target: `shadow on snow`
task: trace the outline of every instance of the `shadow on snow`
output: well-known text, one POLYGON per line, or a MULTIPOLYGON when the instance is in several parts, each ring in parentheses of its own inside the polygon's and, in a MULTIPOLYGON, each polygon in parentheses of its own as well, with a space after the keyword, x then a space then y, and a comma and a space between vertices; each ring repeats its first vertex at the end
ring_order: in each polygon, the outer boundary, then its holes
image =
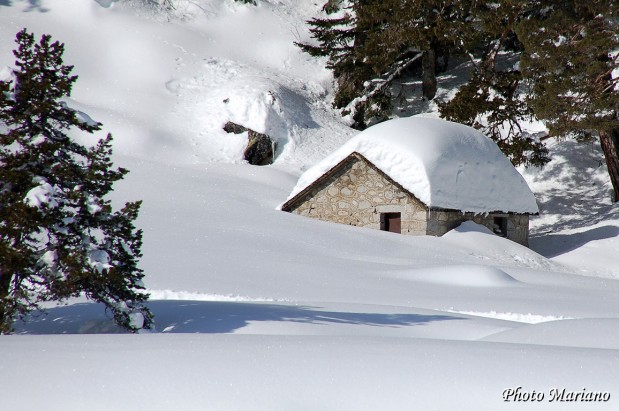
POLYGON ((550 258, 572 251, 592 241, 611 238, 619 236, 619 227, 607 225, 591 229, 586 231, 569 234, 548 234, 541 236, 530 238, 530 247, 545 257, 550 258))
MULTIPOLYGON (((438 315, 338 312, 322 310, 316 307, 302 306, 294 306, 266 303, 158 300, 147 303, 155 316, 156 332, 173 333, 230 333, 256 322, 289 323, 323 325, 336 325, 340 324, 381 327, 400 327, 421 325, 436 321, 459 320, 464 319, 456 316, 438 315)), ((93 303, 81 303, 52 308, 41 314, 32 317, 25 323, 20 321, 16 325, 16 334, 74 334, 119 333, 125 332, 115 325, 101 304, 93 303)))
POLYGON ((530 244, 531 249, 549 258, 569 252, 591 241, 619 236, 619 228, 611 223, 603 224, 608 220, 619 219, 619 207, 610 201, 610 182, 599 142, 581 143, 571 140, 552 141, 553 160, 537 172, 535 181, 543 186, 544 182, 552 181, 556 183, 557 187, 547 187, 537 194, 537 199, 540 206, 540 218, 533 217, 530 244), (578 230, 571 233, 561 233, 568 230, 578 230), (588 228, 596 224, 600 226, 592 229, 588 228))
MULTIPOLYGON (((29 6, 24 9, 25 12, 29 12, 34 10, 42 12, 46 12, 50 10, 42 6, 42 1, 40 0, 28 0, 28 5, 29 6)), ((2 6, 9 7, 13 5, 13 1, 11 0, 0 0, 0 7, 2 6)))

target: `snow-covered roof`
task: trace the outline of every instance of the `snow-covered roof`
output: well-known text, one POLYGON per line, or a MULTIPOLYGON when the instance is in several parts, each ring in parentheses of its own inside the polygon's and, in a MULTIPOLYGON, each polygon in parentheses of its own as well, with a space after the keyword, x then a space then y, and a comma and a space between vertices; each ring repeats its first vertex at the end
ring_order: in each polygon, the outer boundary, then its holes
POLYGON ((526 182, 494 142, 475 129, 464 125, 435 118, 415 116, 387 121, 371 127, 358 134, 333 153, 301 175, 288 200, 292 199, 318 179, 353 153, 359 153, 383 172, 429 207, 458 210, 477 213, 498 212, 537 213, 538 209, 534 196, 526 182))

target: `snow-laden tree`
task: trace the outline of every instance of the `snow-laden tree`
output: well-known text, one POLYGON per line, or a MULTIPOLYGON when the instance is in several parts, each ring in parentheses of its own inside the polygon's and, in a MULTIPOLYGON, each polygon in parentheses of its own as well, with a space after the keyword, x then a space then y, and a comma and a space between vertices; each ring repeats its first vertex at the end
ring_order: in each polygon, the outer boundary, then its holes
POLYGON ((127 170, 120 168, 114 170, 111 158, 111 134, 91 147, 80 145, 68 136, 69 130, 79 130, 90 133, 100 129, 101 124, 93 121, 86 115, 68 107, 61 99, 69 97, 77 76, 71 76, 73 67, 63 64, 64 45, 45 34, 37 44, 33 36, 24 29, 16 35, 15 66, 12 80, 0 82, 0 332, 10 332, 15 319, 39 308, 42 301, 61 301, 73 296, 84 295, 89 299, 104 303, 118 324, 130 330, 151 327, 152 315, 143 303, 148 299, 142 284, 143 273, 137 264, 141 256, 142 232, 133 225, 142 202, 128 202, 120 211, 113 211, 110 201, 104 197, 112 191, 115 182, 123 178, 127 170))
POLYGON ((549 161, 548 151, 538 136, 527 133, 526 124, 540 119, 547 125, 551 136, 588 138, 599 136, 615 193, 614 200, 619 201, 619 71, 619 7, 616 0, 599 0, 579 2, 563 0, 507 0, 498 2, 493 0, 330 0, 324 10, 340 12, 336 17, 310 20, 308 24, 315 40, 315 44, 300 44, 303 50, 313 55, 327 57, 337 83, 334 106, 353 117, 352 126, 360 129, 393 116, 392 108, 401 109, 408 99, 398 99, 397 85, 400 78, 421 80, 424 99, 432 99, 437 89, 436 75, 449 56, 468 60, 469 78, 448 100, 446 92, 438 102, 441 117, 473 126, 493 139, 514 164, 542 165, 549 161))
POLYGON ((450 52, 456 48, 454 37, 455 22, 463 21, 462 8, 456 6, 461 2, 454 0, 349 0, 326 2, 324 9, 328 12, 340 12, 333 17, 312 19, 308 22, 315 44, 298 44, 303 50, 314 56, 328 56, 327 67, 333 71, 337 84, 334 107, 343 109, 341 113, 352 116, 354 128, 362 129, 373 123, 383 121, 390 117, 395 97, 393 91, 398 79, 413 68, 421 70, 423 98, 433 100, 437 90, 436 73, 445 68, 450 52))
POLYGON ((329 57, 327 67, 332 69, 337 83, 334 106, 342 109, 343 114, 351 114, 353 127, 362 129, 373 123, 385 120, 392 116, 392 110, 408 103, 406 98, 401 98, 407 78, 418 77, 424 100, 433 100, 438 90, 437 75, 446 69, 451 57, 469 60, 470 80, 457 92, 451 101, 438 101, 442 117, 478 128, 493 139, 514 164, 543 164, 548 161, 547 150, 541 142, 523 132, 519 123, 531 119, 532 111, 521 99, 521 76, 519 70, 505 64, 505 56, 517 57, 520 51, 514 30, 515 23, 530 12, 530 1, 514 0, 503 1, 441 0, 350 0, 333 4, 327 3, 329 10, 339 10, 340 14, 333 18, 315 19, 308 22, 316 44, 300 44, 301 48, 312 55, 329 57))
POLYGON ((454 26, 454 37, 461 46, 460 50, 468 57, 470 70, 468 81, 458 89, 453 98, 438 103, 441 117, 453 121, 469 125, 480 130, 495 141, 504 154, 508 156, 514 165, 543 165, 549 161, 548 150, 538 138, 527 133, 522 126, 535 118, 535 113, 524 97, 527 92, 527 79, 523 78, 519 62, 523 51, 523 47, 517 36, 515 29, 521 21, 528 19, 540 6, 536 0, 507 0, 499 2, 486 1, 461 2, 459 7, 464 8, 461 14, 468 17, 466 24, 444 23, 454 26))
POLYGON ((589 140, 598 134, 604 153, 609 175, 614 191, 613 200, 619 202, 619 3, 614 0, 593 0, 584 2, 570 2, 563 0, 541 1, 537 12, 521 22, 517 28, 518 37, 525 47, 520 64, 523 75, 532 88, 527 101, 537 117, 546 123, 551 134, 560 137, 575 136, 580 139, 589 140))

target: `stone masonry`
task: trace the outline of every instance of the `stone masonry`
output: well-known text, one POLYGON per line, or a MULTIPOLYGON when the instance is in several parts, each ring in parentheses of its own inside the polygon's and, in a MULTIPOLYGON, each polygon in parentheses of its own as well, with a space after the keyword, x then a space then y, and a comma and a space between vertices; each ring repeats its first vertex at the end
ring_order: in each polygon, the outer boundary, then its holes
POLYGON ((354 153, 345 160, 303 192, 283 206, 283 210, 304 216, 344 224, 377 229, 381 228, 381 213, 401 213, 401 233, 412 235, 429 235, 440 236, 467 220, 471 220, 524 245, 528 245, 528 230, 529 216, 517 214, 497 214, 491 213, 482 215, 462 212, 455 210, 438 210, 429 208, 410 193, 399 186, 359 154, 354 153))
POLYGON ((387 179, 383 174, 359 156, 353 155, 346 160, 338 169, 321 184, 316 185, 297 202, 291 206, 290 211, 297 214, 322 220, 369 228, 380 229, 380 214, 388 212, 401 212, 402 233, 406 233, 422 235, 426 233, 426 207, 419 201, 387 179))

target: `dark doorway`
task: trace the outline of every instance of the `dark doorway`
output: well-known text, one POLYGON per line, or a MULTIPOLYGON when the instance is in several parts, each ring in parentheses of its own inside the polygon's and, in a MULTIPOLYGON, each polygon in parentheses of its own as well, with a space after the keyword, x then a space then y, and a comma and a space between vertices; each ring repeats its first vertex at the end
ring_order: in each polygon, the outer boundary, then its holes
POLYGON ((502 237, 506 237, 507 235, 507 217, 494 217, 493 222, 493 230, 495 234, 500 236, 502 237))
POLYGON ((401 234, 401 213, 381 213, 381 222, 380 226, 382 231, 387 231, 401 234))

